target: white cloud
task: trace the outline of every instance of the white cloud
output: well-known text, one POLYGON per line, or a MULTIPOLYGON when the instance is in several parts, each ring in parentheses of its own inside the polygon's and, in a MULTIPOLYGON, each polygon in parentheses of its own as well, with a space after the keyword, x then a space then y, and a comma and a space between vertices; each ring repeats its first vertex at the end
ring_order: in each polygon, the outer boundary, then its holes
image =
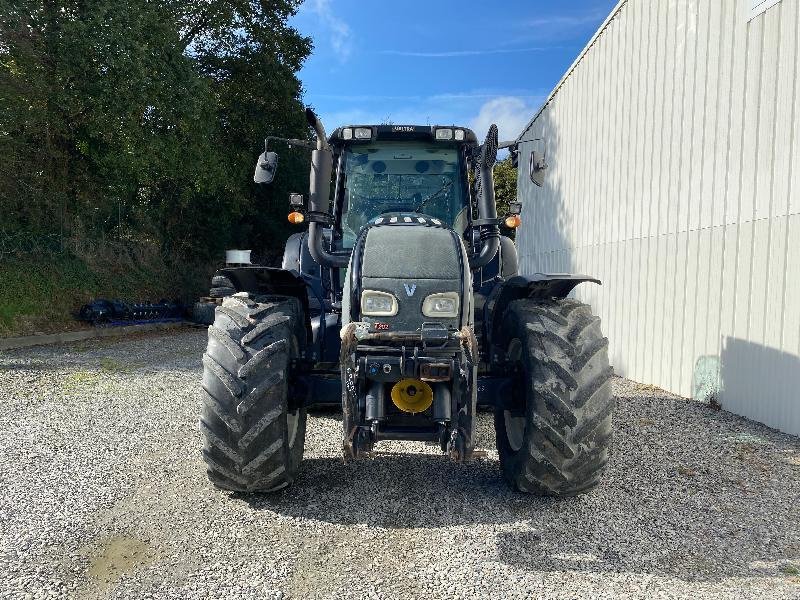
POLYGON ((339 61, 343 63, 347 61, 352 53, 351 30, 348 24, 340 18, 334 14, 331 4, 331 0, 309 0, 303 4, 303 8, 308 10, 314 14, 328 31, 329 35, 329 42, 333 50, 339 61))
POLYGON ((524 27, 559 27, 566 28, 577 27, 589 24, 599 24, 605 17, 607 13, 599 11, 593 11, 582 14, 564 15, 552 15, 528 20, 524 21, 524 27))
POLYGON ((583 13, 550 14, 530 19, 519 19, 509 24, 509 33, 505 36, 503 46, 538 44, 561 40, 575 40, 577 36, 583 37, 585 31, 593 29, 600 25, 606 16, 606 11, 591 10, 583 13))
POLYGON ((518 136, 537 110, 542 99, 535 99, 531 101, 515 96, 499 96, 487 101, 481 106, 477 115, 469 123, 470 128, 474 130, 480 142, 492 123, 498 126, 500 141, 513 140, 518 136))
POLYGON ((533 47, 510 49, 463 50, 428 52, 407 51, 395 50, 385 50, 381 51, 382 54, 393 55, 405 57, 439 58, 462 57, 501 54, 536 52, 551 50, 559 47, 555 46, 547 47, 533 47))

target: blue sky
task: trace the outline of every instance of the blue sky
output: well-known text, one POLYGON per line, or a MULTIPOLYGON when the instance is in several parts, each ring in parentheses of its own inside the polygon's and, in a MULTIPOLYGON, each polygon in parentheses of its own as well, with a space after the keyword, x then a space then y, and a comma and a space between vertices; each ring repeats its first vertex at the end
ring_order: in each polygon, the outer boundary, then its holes
POLYGON ((329 131, 342 124, 391 122, 397 124, 459 124, 473 127, 481 138, 492 121, 498 123, 501 139, 515 138, 615 4, 615 0, 572 0, 552 2, 518 0, 490 3, 470 0, 439 0, 391 2, 380 0, 306 0, 292 23, 302 34, 312 36, 315 50, 299 74, 305 89, 304 101, 318 111, 329 131))

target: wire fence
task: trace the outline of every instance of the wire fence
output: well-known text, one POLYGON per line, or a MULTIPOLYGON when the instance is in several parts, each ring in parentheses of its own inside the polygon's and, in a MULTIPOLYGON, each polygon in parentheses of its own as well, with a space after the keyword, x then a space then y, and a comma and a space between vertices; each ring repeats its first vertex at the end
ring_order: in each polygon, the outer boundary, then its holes
POLYGON ((165 250, 162 245, 154 241, 140 240, 123 240, 104 238, 89 239, 71 236, 69 237, 58 234, 35 234, 23 232, 8 232, 0 230, 0 259, 7 258, 39 256, 40 257, 51 257, 70 254, 81 257, 92 256, 99 256, 112 253, 119 255, 136 255, 144 253, 164 256, 169 253, 165 250))
MULTIPOLYGON (((47 234, 35 234, 27 232, 9 232, 0 230, 0 261, 27 258, 53 258, 61 256, 73 256, 92 261, 108 262, 131 261, 152 264, 154 260, 159 260, 165 264, 174 264, 177 258, 181 264, 187 264, 187 259, 178 259, 182 256, 191 256, 193 252, 174 240, 161 241, 154 238, 132 238, 124 239, 104 237, 100 238, 89 238, 55 233, 47 234)), ((256 265, 280 266, 283 255, 282 243, 280 248, 252 249, 251 262, 256 265)), ((198 260, 203 264, 214 264, 218 267, 224 266, 225 254, 222 249, 217 256, 198 260)))

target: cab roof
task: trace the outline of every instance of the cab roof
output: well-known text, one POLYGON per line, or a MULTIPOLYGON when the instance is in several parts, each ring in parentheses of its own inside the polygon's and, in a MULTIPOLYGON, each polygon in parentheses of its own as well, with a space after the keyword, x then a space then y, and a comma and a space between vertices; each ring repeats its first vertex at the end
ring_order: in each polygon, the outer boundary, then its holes
POLYGON ((328 144, 357 143, 366 143, 378 140, 390 140, 394 141, 409 140, 420 140, 434 142, 455 142, 459 144, 477 144, 476 134, 468 128, 454 125, 389 125, 349 125, 337 128, 329 137, 328 144), (369 137, 365 136, 365 130, 369 130, 369 137), (437 135, 438 129, 442 131, 437 135))

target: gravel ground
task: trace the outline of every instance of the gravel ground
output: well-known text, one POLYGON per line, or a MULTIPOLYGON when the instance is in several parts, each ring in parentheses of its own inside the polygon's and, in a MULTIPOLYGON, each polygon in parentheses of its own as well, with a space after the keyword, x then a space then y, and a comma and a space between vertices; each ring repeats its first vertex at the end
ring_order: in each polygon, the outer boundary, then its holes
POLYGON ((204 331, 0 352, 0 598, 402 598, 673 597, 800 598, 800 440, 726 413, 627 380, 615 379, 617 436, 605 482, 591 494, 568 500, 541 499, 510 492, 500 478, 490 414, 481 415, 479 434, 489 457, 468 465, 455 465, 423 444, 386 442, 376 459, 345 465, 340 458, 340 417, 335 412, 316 412, 309 421, 304 468, 296 485, 273 496, 240 496, 212 489, 205 477, 196 422, 204 331))

